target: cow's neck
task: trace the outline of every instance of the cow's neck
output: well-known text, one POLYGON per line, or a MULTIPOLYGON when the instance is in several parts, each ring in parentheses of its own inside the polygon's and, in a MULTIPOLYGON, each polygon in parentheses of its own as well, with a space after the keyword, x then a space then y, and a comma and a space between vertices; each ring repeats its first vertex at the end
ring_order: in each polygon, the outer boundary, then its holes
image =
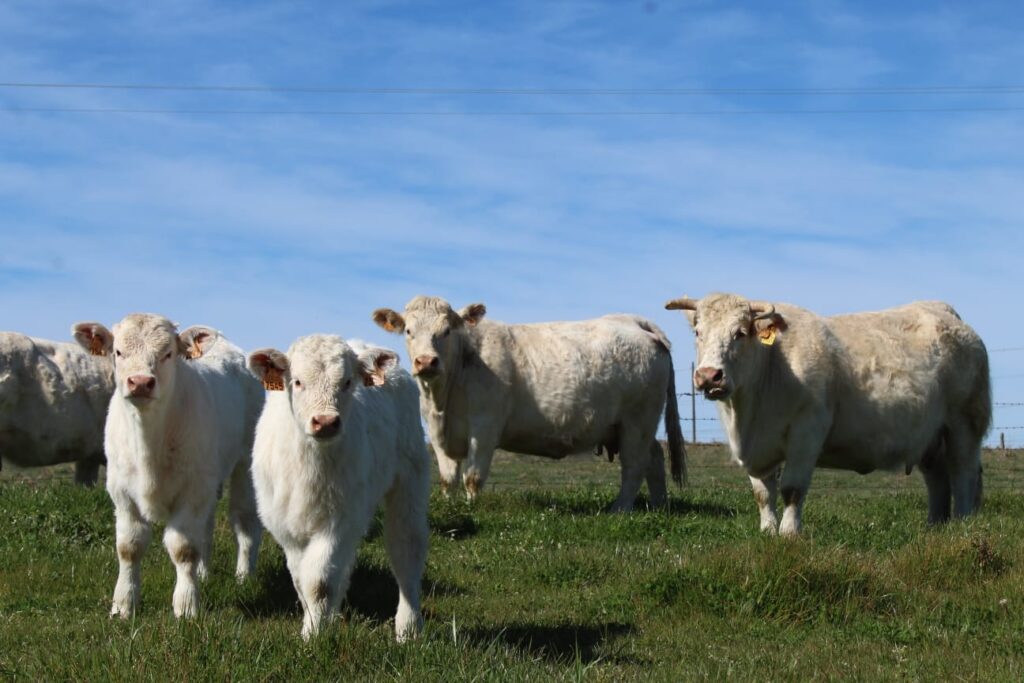
POLYGON ((755 373, 726 400, 720 406, 720 416, 728 436, 733 458, 747 467, 756 469, 763 460, 772 458, 777 454, 764 452, 767 444, 777 444, 776 428, 781 428, 776 419, 778 412, 776 402, 784 399, 776 394, 787 393, 780 371, 779 360, 776 353, 768 353, 755 373))
POLYGON ((459 427, 453 422, 459 413, 464 414, 465 410, 460 411, 456 404, 461 404, 459 393, 463 390, 462 378, 463 368, 467 360, 467 354, 474 352, 469 342, 460 339, 453 355, 456 360, 442 377, 430 384, 423 382, 420 385, 423 398, 428 408, 426 416, 432 437, 445 452, 453 454, 462 450, 454 442, 459 427))

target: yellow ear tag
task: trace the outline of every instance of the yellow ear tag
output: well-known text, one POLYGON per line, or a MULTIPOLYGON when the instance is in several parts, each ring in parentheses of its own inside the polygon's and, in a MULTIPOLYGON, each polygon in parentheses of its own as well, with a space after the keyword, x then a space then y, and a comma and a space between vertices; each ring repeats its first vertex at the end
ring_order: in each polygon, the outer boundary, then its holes
POLYGON ((772 326, 759 333, 759 338, 761 343, 767 346, 770 346, 774 344, 776 339, 776 328, 772 326))

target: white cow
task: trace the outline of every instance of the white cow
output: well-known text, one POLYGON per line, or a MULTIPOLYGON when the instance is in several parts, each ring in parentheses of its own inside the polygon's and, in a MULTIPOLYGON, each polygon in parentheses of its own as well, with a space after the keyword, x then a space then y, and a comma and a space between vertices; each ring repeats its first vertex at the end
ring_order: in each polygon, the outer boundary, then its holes
POLYGON ((76 323, 74 337, 87 349, 114 356, 115 391, 110 403, 105 430, 105 449, 108 461, 107 488, 115 506, 117 551, 120 570, 114 592, 111 614, 129 618, 139 602, 141 560, 150 539, 152 522, 165 522, 164 543, 178 573, 172 603, 175 617, 193 617, 199 609, 197 578, 204 578, 211 550, 215 508, 222 483, 230 477, 230 512, 238 546, 236 574, 240 581, 254 570, 262 532, 256 509, 249 467, 253 430, 264 398, 259 384, 248 374, 243 353, 213 329, 196 326, 178 334, 172 321, 153 314, 131 314, 110 330, 97 322, 76 323))
POLYGON ((466 464, 463 482, 471 499, 484 487, 495 448, 555 458, 599 447, 621 455, 621 488, 612 510, 630 511, 646 475, 652 505, 661 506, 666 500, 663 451, 655 438, 660 415, 664 409, 673 478, 680 484, 684 475, 685 455, 679 422, 670 344, 662 331, 651 322, 633 315, 610 315, 587 321, 510 325, 482 320, 486 310, 483 304, 473 304, 456 313, 444 299, 419 296, 408 302, 403 315, 389 309, 377 309, 372 318, 387 331, 405 334, 407 347, 421 391, 421 413, 427 423, 445 491, 455 484, 463 460, 466 464))
POLYGON ((75 344, 50 341, 7 332, 0 332, 0 458, 19 467, 33 467, 75 462, 75 482, 91 486, 97 481, 99 468, 105 461, 103 453, 103 426, 113 387, 113 365, 109 357, 90 355, 75 344))
POLYGON ((296 340, 286 354, 271 348, 250 353, 248 366, 268 390, 266 404, 257 427, 253 455, 253 472, 260 515, 269 531, 284 549, 289 570, 304 611, 302 635, 307 640, 321 629, 346 595, 358 548, 382 499, 385 504, 383 537, 400 595, 395 620, 396 638, 401 642, 421 631, 420 588, 428 544, 427 512, 430 464, 417 407, 417 390, 408 373, 397 367, 397 356, 391 351, 344 340, 337 336, 313 335, 296 340))
POLYGON ((698 362, 693 383, 708 398, 716 401, 734 458, 747 469, 760 511, 762 531, 792 535, 800 533, 802 507, 815 466, 859 471, 921 469, 928 489, 930 524, 948 520, 952 495, 956 517, 968 515, 981 504, 980 445, 992 419, 988 354, 980 338, 949 305, 939 302, 920 302, 878 312, 822 317, 796 306, 750 301, 736 295, 714 294, 699 300, 683 298, 668 302, 665 308, 685 310, 696 335, 698 362), (778 526, 775 507, 780 478, 785 511, 778 526))

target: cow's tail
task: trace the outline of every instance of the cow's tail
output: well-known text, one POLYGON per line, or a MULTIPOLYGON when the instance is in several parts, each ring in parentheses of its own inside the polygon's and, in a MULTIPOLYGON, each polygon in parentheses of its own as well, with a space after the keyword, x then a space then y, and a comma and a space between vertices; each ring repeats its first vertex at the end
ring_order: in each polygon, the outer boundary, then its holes
POLYGON ((676 391, 675 372, 673 363, 669 352, 670 367, 665 410, 665 426, 668 439, 668 444, 671 468, 671 476, 678 486, 687 482, 688 477, 687 470, 685 445, 681 428, 676 391))

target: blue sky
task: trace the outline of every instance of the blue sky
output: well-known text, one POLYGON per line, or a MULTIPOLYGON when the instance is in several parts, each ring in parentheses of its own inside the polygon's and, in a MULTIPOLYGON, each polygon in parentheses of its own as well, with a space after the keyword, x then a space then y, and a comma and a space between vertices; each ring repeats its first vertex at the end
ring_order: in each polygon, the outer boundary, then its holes
MULTIPOLYGON (((796 303, 826 314, 875 309, 924 298, 950 301, 994 349, 1022 347, 1020 264, 1024 249, 1024 110, 1024 94, 534 94, 373 94, 0 88, 0 327, 61 340, 76 319, 116 320, 136 309, 163 313, 184 324, 214 324, 245 348, 286 345, 301 333, 330 332, 401 346, 371 324, 368 313, 378 306, 400 307, 416 293, 439 294, 458 305, 483 300, 494 318, 514 322, 583 318, 616 311, 640 312, 661 324, 676 343, 677 367, 689 368, 693 339, 681 315, 661 310, 668 297, 723 291, 796 303), (476 112, 459 116, 187 114, 195 110, 476 112), (727 113, 771 110, 1004 109, 1000 111, 869 113, 727 113), (150 114, 7 111, 14 109, 160 109, 150 114), (657 111, 706 111, 699 116, 593 115, 657 111)), ((0 81, 7 83, 241 85, 266 87, 489 89, 842 89, 1024 85, 1024 14, 1017 3, 419 2, 274 3, 185 1, 173 3, 9 2, 0 6, 0 81)), ((1024 402, 1024 350, 992 353, 996 402, 1024 402)), ((996 426, 1024 426, 1024 407, 1000 406, 996 426)), ((1010 443, 1024 444, 1024 429, 1006 431, 1010 443)), ((705 437, 720 435, 715 422, 701 422, 705 437)))

